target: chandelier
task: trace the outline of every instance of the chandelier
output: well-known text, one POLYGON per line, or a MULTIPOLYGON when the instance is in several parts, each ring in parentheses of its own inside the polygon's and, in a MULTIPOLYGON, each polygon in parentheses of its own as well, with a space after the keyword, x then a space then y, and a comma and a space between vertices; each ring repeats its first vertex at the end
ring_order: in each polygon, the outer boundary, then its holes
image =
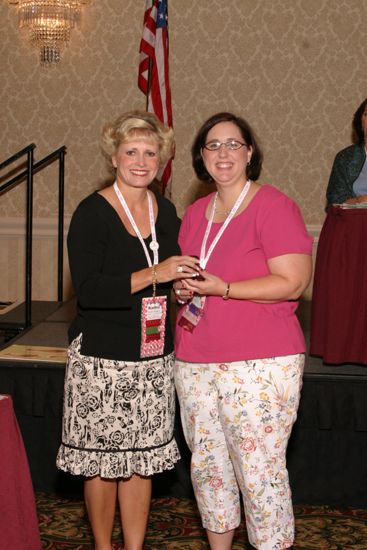
POLYGON ((17 4, 17 8, 20 28, 26 30, 30 41, 31 45, 39 49, 40 53, 40 61, 42 66, 50 66, 59 62, 61 58, 61 51, 70 40, 71 32, 75 27, 80 25, 81 17, 82 5, 87 4, 90 0, 8 0, 10 4, 17 4))

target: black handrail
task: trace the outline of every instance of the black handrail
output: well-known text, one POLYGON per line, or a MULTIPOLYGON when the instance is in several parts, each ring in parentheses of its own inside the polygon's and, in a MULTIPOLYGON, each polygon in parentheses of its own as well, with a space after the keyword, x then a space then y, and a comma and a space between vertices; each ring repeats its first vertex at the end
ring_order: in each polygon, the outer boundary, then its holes
POLYGON ((63 301, 63 246, 64 224, 64 187, 65 165, 65 158, 66 148, 65 146, 61 148, 59 155, 59 193, 58 216, 58 280, 57 284, 58 288, 58 301, 61 302, 63 301))
MULTIPOLYGON (((51 162, 57 157, 61 157, 62 154, 63 158, 66 151, 66 146, 63 146, 53 152, 36 163, 33 164, 33 175, 39 171, 51 162)), ((0 193, 13 185, 23 180, 27 177, 28 168, 17 175, 10 180, 0 186, 0 193)), ((8 159, 0 164, 0 170, 9 164, 8 159)), ((15 161, 21 156, 19 151, 19 153, 13 156, 15 161)), ((22 150, 22 153, 27 152, 31 146, 31 145, 22 150)), ((33 145, 32 149, 37 146, 33 145)))
POLYGON ((36 148, 36 144, 32 143, 8 158, 4 161, 0 163, 0 170, 2 169, 27 153, 27 152, 36 148))
POLYGON ((25 293, 26 298, 25 305, 25 327, 31 326, 32 289, 32 255, 33 211, 33 161, 34 163, 33 154, 33 149, 27 153, 27 165, 26 212, 26 271, 25 286, 26 284, 25 293))
POLYGON ((22 181, 26 180, 27 193, 26 194, 26 265, 25 288, 25 328, 31 326, 32 286, 32 244, 33 222, 33 175, 48 165, 56 159, 59 159, 59 171, 58 192, 59 196, 58 205, 58 257, 57 280, 57 298, 60 303, 63 299, 63 244, 64 222, 64 195, 65 157, 66 147, 64 146, 54 151, 36 163, 34 163, 33 154, 36 145, 32 143, 7 159, 0 164, 0 170, 27 154, 27 169, 0 185, 0 193, 22 181))

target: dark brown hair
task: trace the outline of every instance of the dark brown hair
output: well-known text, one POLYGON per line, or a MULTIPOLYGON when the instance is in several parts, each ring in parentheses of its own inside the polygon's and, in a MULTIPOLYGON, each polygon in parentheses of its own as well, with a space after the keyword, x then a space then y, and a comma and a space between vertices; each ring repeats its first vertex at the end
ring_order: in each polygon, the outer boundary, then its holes
POLYGON ((364 132, 362 126, 362 116, 367 104, 367 97, 361 104, 358 108, 354 115, 353 120, 352 126, 353 128, 353 137, 355 142, 360 144, 364 144, 365 140, 365 137, 364 132))

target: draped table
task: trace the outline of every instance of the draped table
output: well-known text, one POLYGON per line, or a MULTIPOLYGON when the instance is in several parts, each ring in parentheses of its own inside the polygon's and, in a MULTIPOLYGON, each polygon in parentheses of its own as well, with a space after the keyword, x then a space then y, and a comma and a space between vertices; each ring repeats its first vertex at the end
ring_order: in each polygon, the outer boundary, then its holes
POLYGON ((333 364, 352 363, 367 365, 367 208, 345 209, 334 205, 329 211, 320 234, 315 269, 311 318, 310 354, 322 357, 324 362, 333 364))
POLYGON ((4 549, 19 550, 41 550, 41 544, 33 488, 28 463, 22 438, 13 408, 11 396, 1 395, 0 400, 0 547, 4 549))

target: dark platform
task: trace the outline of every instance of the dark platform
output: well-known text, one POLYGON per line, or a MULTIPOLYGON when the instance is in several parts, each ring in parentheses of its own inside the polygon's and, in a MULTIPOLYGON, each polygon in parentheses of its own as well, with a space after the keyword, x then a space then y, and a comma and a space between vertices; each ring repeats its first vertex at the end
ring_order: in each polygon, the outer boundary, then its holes
MULTIPOLYGON (((321 359, 307 355, 302 394, 297 422, 294 427, 288 449, 288 467, 295 503, 367 507, 367 366, 351 365, 331 366, 323 364, 321 359)), ((64 372, 64 364, 0 360, 0 393, 12 394, 15 409, 25 443, 34 485, 37 491, 68 493, 81 491, 81 480, 57 471, 54 463, 61 436, 62 397, 64 372)), ((72 301, 65 304, 35 302, 34 314, 37 321, 34 327, 25 331, 12 342, 18 344, 67 347, 67 329, 75 307, 72 301)), ((189 474, 190 456, 184 441, 178 416, 176 426, 177 438, 183 458, 175 470, 154 477, 154 496, 173 496, 184 497, 192 495, 189 474)), ((310 302, 302 302, 299 309, 299 317, 308 341, 310 302)))

